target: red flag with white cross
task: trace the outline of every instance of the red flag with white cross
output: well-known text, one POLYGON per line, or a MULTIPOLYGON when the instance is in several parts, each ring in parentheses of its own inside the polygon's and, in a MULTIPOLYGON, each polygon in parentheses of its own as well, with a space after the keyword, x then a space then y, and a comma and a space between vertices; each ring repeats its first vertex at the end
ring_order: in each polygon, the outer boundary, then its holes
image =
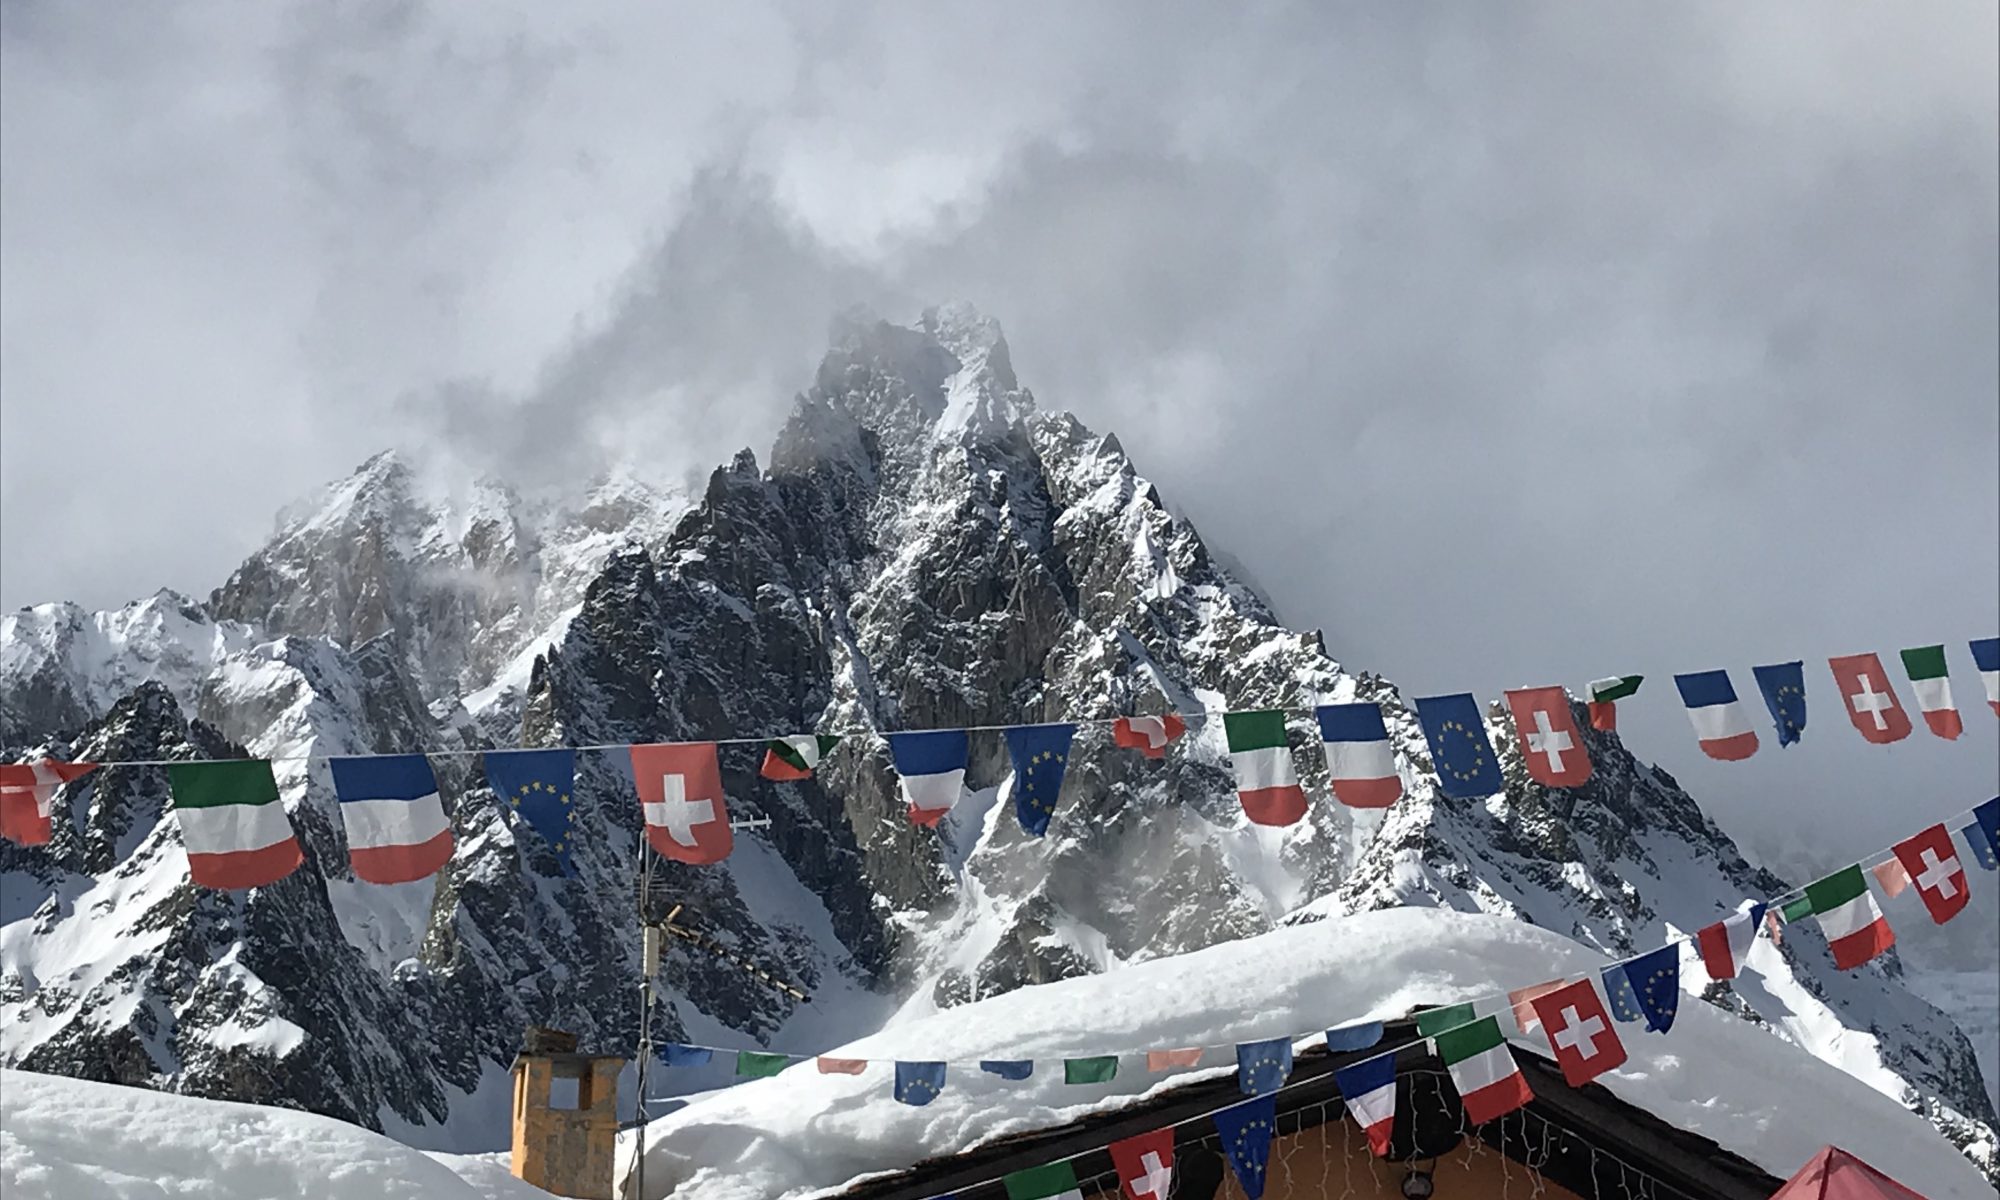
POLYGON ((1171 1185, 1173 1166, 1174 1130, 1170 1127, 1111 1143, 1109 1152, 1120 1182, 1121 1195, 1128 1200, 1167 1200, 1171 1185))
POLYGON ((1560 686, 1511 690, 1504 694, 1515 723, 1521 751, 1529 775, 1538 782, 1553 787, 1578 787, 1590 779, 1592 768, 1566 693, 1560 686))
POLYGON ((1918 890, 1935 923, 1943 924, 1965 908, 1969 898, 1966 875, 1949 833, 1943 824, 1937 824, 1899 843, 1893 848, 1896 857, 1918 890))
POLYGON ((1534 997, 1532 1003, 1569 1085, 1577 1088, 1625 1062, 1628 1056, 1604 1005, 1588 978, 1534 997))
POLYGON ((714 743, 635 745, 630 749, 634 778, 644 812, 647 841, 659 854, 672 860, 699 865, 716 863, 727 857, 734 847, 714 743))
POLYGON ((0 764, 0 837, 28 846, 45 845, 51 840, 53 825, 53 798, 59 787, 95 769, 95 763, 41 760, 27 763, 0 764))
POLYGON ((1875 653, 1830 658, 1829 663, 1850 720, 1867 741, 1877 744, 1888 744, 1907 738, 1912 730, 1912 723, 1891 685, 1889 677, 1875 653))

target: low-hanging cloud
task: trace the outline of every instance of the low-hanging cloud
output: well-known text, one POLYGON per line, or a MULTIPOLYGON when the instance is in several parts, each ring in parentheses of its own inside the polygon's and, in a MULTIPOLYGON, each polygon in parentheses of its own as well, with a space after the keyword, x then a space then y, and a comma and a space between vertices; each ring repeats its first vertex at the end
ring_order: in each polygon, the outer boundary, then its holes
POLYGON ((1906 823, 1884 795, 1920 792, 1930 812, 1996 787, 1991 721, 1954 746, 1861 747, 1822 683, 1808 744, 1721 773, 1696 756, 1665 671, 1766 662, 1992 633, 2000 568, 1995 9, 1971 1, 1926 9, 1526 4, 1461 8, 1034 4, 951 11, 777 3, 593 14, 403 3, 99 10, 23 3, 0 12, 0 462, 0 590, 8 606, 60 597, 108 605, 165 583, 200 594, 257 543, 277 505, 392 442, 529 483, 582 479, 614 459, 670 480, 768 440, 817 360, 832 315, 858 304, 895 318, 959 297, 1002 319, 1026 384, 1121 439, 1146 471, 1301 624, 1325 626, 1337 653, 1419 692, 1497 688, 1639 669, 1655 675, 1632 731, 1741 827, 1776 841, 1818 804, 1813 838, 1863 851, 1906 823))

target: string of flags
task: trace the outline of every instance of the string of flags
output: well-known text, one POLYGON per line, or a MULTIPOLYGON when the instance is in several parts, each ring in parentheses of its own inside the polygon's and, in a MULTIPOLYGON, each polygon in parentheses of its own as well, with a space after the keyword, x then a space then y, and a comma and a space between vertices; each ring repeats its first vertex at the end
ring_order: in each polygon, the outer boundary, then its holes
MULTIPOLYGON (((662 857, 693 865, 717 864, 732 852, 734 840, 717 754, 722 745, 752 743, 764 749, 760 775, 777 783, 809 779, 845 739, 839 734, 811 733, 759 739, 483 751, 490 788, 552 849, 562 874, 572 875, 575 756, 582 751, 627 755, 650 845, 662 857)), ((104 763, 42 761, 0 765, 0 836, 28 846, 50 841, 55 791, 101 765, 166 767, 194 883, 231 890, 268 885, 286 876, 304 860, 279 798, 270 759, 104 763)), ((1335 801, 1357 809, 1386 808, 1402 797, 1403 785, 1381 705, 1360 702, 1220 713, 1241 807, 1253 824, 1286 827, 1305 817, 1309 803, 1290 750, 1290 713, 1310 710, 1318 726, 1335 801)), ((356 878, 390 885, 425 878, 449 862, 453 839, 427 754, 334 756, 328 761, 356 878)), ((1203 711, 1001 727, 1013 769, 1011 794, 1018 823, 1029 836, 1043 837, 1056 810, 1075 733, 1085 725, 1111 725, 1113 742, 1160 760, 1203 711)), ((1443 795, 1478 800, 1504 790, 1504 777, 1479 703, 1470 692, 1417 698, 1412 703, 1443 795)), ((1590 781, 1593 767, 1569 695, 1559 686, 1510 689, 1503 696, 1528 776, 1547 788, 1576 788, 1590 781)), ((937 729, 884 733, 912 823, 935 828, 963 795, 972 729, 937 729)), ((1760 741, 1725 669, 1673 677, 1701 747, 1711 758, 1734 762, 1754 755, 1760 741)), ((1877 654, 1831 657, 1828 664, 1851 725, 1869 743, 1887 745, 1910 736, 1914 727, 1877 654)), ((1929 731, 1947 740, 1963 734, 1942 644, 1903 650, 1903 667, 1929 731)), ((1781 746, 1798 743, 1808 725, 1803 661, 1752 668, 1781 746)), ((1594 729, 1616 730, 1618 704, 1637 695, 1645 677, 1625 674, 1588 683, 1587 718, 1594 729)), ((1969 643, 1991 707, 2000 716, 2000 637, 1969 643)))
MULTIPOLYGON (((1851 969, 1882 953, 1894 941, 1858 862, 1806 886, 1797 896, 1744 904, 1718 922, 1583 977, 1558 979, 1415 1013, 1416 1037, 1334 1070, 1340 1098, 1376 1156, 1388 1157, 1397 1110, 1397 1053, 1423 1043, 1445 1066, 1469 1124, 1484 1124, 1527 1106, 1535 1097, 1511 1050, 1511 1040, 1541 1039, 1571 1087, 1579 1087, 1624 1064, 1630 1056, 1620 1026, 1636 1026, 1632 1033, 1670 1033, 1681 997, 1681 944, 1691 941, 1711 980, 1736 979, 1761 929, 1777 940, 1780 923, 1816 916, 1842 969, 1851 969)), ((1206 1113, 1245 1196, 1261 1198, 1276 1124, 1276 1097, 1287 1085, 1296 1038, 1281 1037, 1235 1045, 1236 1079, 1245 1099, 1206 1113)), ((1965 908, 1966 879, 1946 824, 1938 823, 1891 847, 1884 863, 1923 891, 1928 913, 1940 925, 1965 908)), ((1132 1200, 1167 1196, 1173 1177, 1174 1125, 1109 1144, 1120 1195, 1132 1200)), ((1010 1173, 1000 1180, 1010 1200, 1056 1200, 1081 1195, 1072 1157, 1010 1173)), ((2000 871, 2000 796, 1978 806, 1960 834, 1982 868, 2000 871)), ((946 1063, 897 1064, 896 1100, 925 1105, 944 1088, 946 1063), (905 1092, 903 1066, 921 1067, 924 1089, 905 1092)), ((1386 1026, 1374 1020, 1337 1027, 1323 1034, 1327 1052, 1349 1054, 1380 1047, 1386 1026)), ((1065 1060, 1065 1083, 1102 1082, 1114 1075, 1117 1056, 1065 1060)), ((1198 1066, 1208 1047, 1146 1052, 1149 1071, 1198 1066)), ((842 1073, 861 1074, 870 1060, 843 1059, 842 1073)), ((1028 1078, 1034 1063, 1011 1064, 1006 1078, 1028 1078)))

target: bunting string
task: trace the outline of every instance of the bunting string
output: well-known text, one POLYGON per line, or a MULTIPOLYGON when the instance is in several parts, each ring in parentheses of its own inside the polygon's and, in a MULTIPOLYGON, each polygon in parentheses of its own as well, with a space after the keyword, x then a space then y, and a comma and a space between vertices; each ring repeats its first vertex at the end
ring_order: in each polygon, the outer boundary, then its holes
MULTIPOLYGON (((1868 741, 1884 744, 1906 737, 1911 727, 1878 654, 1838 656, 1828 660, 1852 721, 1868 741)), ((1936 736, 1953 741, 1963 728, 1951 695, 1943 645, 1902 651, 1908 683, 1936 736)), ((1797 741, 1805 726, 1803 663, 1795 661, 1754 668, 1783 745, 1797 741)), ((1729 708, 1739 720, 1741 705, 1725 671, 1715 670, 1673 676, 1706 750, 1709 742, 1741 737, 1741 733, 1723 732, 1711 737, 1703 724, 1726 720, 1709 709, 1729 708)), ((265 762, 286 762, 415 755, 448 759, 529 750, 562 749, 589 754, 630 750, 632 743, 593 743, 569 746, 443 747, 354 755, 281 751, 261 756, 265 762)), ((1104 728, 1132 720, 1133 714, 1037 722, 984 724, 888 731, 873 727, 854 727, 826 734, 834 739, 902 733, 989 733, 1032 728, 1104 728)), ((1646 675, 1627 675, 1592 681, 1583 691, 1594 728, 1616 731, 1616 703, 1637 693, 1646 675)), ((1968 642, 1989 705, 2000 715, 2000 638, 1981 638, 1968 642)), ((164 767, 235 759, 154 758, 95 761, 101 767, 164 767)), ((698 742, 718 746, 765 745, 792 735, 788 732, 704 738, 698 742)), ((1187 722, 1246 715, 1241 710, 1202 707, 1177 710, 1171 715, 1187 722)), ((1464 693, 1415 700, 1412 707, 1421 715, 1428 699, 1439 713, 1472 697, 1464 693)), ((1256 712, 1295 716, 1320 714, 1328 705, 1276 705, 1256 712)), ((1511 707, 1519 696, 1537 700, 1543 692, 1567 696, 1560 687, 1518 689, 1505 694, 1511 707)), ((1714 727, 1730 731, 1733 723, 1714 727)))

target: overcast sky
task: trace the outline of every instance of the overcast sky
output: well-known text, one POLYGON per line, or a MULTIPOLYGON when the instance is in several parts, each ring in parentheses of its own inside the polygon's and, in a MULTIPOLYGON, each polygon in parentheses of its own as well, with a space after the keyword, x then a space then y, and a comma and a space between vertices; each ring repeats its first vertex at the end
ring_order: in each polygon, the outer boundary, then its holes
POLYGON ((1337 655, 1420 694, 1649 673, 1627 728, 1733 826, 1767 839, 1790 829, 1857 851, 1994 791, 2000 753, 1963 641, 2000 629, 2000 408, 1995 6, 1991 4, 1071 5, 892 6, 435 4, 92 5, 0 0, 0 606, 64 598, 107 607, 166 585, 203 596, 267 533, 276 508, 390 443, 441 445, 467 466, 531 478, 575 477, 613 455, 670 480, 770 440, 792 393, 809 382, 831 312, 859 302, 895 318, 962 297, 1003 321, 1021 378, 1047 403, 1117 432, 1145 472, 1300 625, 1323 626, 1337 655), (1666 675, 1790 658, 1815 664, 1807 744, 1730 767, 1701 760, 1666 675), (1843 726, 1824 656, 1947 640, 1970 736, 1873 750, 1843 726))

